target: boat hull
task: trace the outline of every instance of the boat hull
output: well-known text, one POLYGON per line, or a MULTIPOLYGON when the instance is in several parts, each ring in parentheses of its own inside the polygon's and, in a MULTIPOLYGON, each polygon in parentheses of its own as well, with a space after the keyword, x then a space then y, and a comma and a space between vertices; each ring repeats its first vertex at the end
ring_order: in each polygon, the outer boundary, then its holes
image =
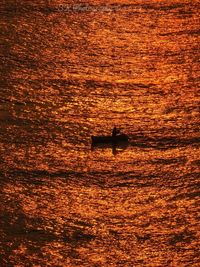
POLYGON ((92 141, 92 144, 101 144, 99 143, 106 144, 111 143, 116 144, 114 143, 128 142, 128 136, 124 134, 120 134, 122 135, 118 135, 114 137, 112 136, 93 136, 91 137, 92 141))

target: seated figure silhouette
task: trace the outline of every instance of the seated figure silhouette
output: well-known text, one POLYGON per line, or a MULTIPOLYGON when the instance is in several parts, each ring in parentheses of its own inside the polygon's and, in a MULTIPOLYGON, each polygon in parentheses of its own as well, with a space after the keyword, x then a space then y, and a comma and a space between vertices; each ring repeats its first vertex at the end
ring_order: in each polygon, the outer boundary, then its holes
POLYGON ((116 137, 118 133, 119 135, 120 131, 120 130, 116 128, 116 127, 115 125, 112 131, 112 137, 116 137))

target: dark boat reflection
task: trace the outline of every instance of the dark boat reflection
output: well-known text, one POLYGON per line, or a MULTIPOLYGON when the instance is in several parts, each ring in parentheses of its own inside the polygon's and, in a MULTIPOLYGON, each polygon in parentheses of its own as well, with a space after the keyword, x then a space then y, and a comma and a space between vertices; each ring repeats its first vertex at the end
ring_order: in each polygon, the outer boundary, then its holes
POLYGON ((97 149, 108 149, 108 148, 112 149, 112 154, 115 155, 116 155, 121 152, 125 150, 129 145, 129 143, 127 142, 120 142, 116 143, 112 142, 114 143, 110 142, 112 143, 92 143, 91 146, 91 151, 93 151, 97 149))

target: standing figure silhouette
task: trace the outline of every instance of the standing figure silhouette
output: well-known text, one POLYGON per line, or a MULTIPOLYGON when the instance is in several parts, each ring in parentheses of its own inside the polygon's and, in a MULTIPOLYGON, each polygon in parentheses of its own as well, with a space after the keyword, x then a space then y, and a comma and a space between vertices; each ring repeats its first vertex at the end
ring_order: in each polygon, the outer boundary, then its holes
POLYGON ((120 130, 116 128, 116 127, 115 125, 112 131, 112 137, 116 137, 116 135, 120 133, 120 130))

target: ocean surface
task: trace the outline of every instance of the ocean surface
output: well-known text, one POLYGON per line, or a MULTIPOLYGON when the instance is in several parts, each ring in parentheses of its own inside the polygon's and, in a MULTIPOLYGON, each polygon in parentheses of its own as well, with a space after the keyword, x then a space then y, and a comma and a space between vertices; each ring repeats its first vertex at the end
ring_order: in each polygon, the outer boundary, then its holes
POLYGON ((47 1, 3 0, 0 4, 0 186, 0 267, 73 267, 77 266, 84 267, 200 267, 200 233, 199 229, 200 171, 200 87, 200 2, 196 0, 190 1, 185 0, 151 1, 140 0, 76 1, 51 0, 47 1), (115 125, 131 138, 128 144, 97 146, 91 147, 91 135, 110 135, 115 125))

